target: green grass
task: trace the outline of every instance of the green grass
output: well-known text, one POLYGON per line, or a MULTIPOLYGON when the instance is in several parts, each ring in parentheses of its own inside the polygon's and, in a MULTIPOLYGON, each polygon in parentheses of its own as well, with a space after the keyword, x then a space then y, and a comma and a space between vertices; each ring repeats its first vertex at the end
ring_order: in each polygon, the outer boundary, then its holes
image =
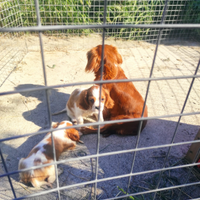
MULTIPOLYGON (((42 25, 69 25, 73 24, 77 25, 86 24, 103 24, 104 6, 104 1, 90 0, 38 0, 39 4, 41 20, 42 25)), ((108 24, 149 24, 160 23, 162 16, 165 0, 148 0, 144 1, 134 0, 128 0, 124 1, 108 1, 106 20, 108 24)), ((11 0, 7 1, 3 0, 0 4, 0 27, 4 27, 9 26, 9 27, 22 26, 33 26, 37 25, 37 20, 34 0, 11 0)), ((182 1, 169 1, 168 10, 166 18, 166 23, 200 23, 200 0, 188 0, 188 2, 182 1)), ((132 39, 140 39, 145 36, 151 35, 152 30, 146 29, 128 29, 122 28, 120 29, 107 29, 106 32, 108 36, 132 39)), ((68 30, 64 33, 74 33, 87 34, 100 31, 98 30, 84 29, 82 30, 68 30)), ((200 30, 196 30, 196 33, 200 34, 200 30)), ((59 33, 64 31, 60 31, 59 33)))
MULTIPOLYGON (((130 196, 126 199, 131 200, 144 200, 144 198, 141 198, 130 196)), ((127 195, 129 194, 123 190, 123 189, 118 186, 117 187, 119 191, 121 191, 124 195, 128 194, 127 195)), ((141 194, 141 196, 142 196, 142 195, 141 194)))

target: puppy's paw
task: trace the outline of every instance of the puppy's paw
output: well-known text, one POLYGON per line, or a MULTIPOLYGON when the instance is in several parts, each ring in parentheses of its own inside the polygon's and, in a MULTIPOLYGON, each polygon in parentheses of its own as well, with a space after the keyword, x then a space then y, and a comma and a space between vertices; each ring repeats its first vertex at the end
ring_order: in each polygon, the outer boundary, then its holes
POLYGON ((80 129, 82 128, 78 128, 79 136, 82 136, 83 134, 80 129))
POLYGON ((72 121, 73 125, 77 125, 77 123, 78 125, 77 120, 73 119, 72 121))

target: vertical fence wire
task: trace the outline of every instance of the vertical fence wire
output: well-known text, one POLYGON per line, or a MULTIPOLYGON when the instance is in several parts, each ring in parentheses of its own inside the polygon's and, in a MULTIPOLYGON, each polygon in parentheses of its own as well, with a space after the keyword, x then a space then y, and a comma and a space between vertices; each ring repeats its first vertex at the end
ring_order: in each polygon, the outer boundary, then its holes
MULTIPOLYGON (((158 36, 155 50, 152 64, 150 72, 149 78, 151 78, 153 74, 153 70, 155 65, 156 56, 157 56, 158 47, 160 43, 162 31, 162 29, 160 29, 159 32, 158 36)), ((147 100, 150 86, 151 81, 148 81, 148 85, 147 86, 145 98, 141 117, 142 119, 144 112, 147 100)), ((143 122, 144 121, 140 121, 139 127, 138 130, 137 139, 135 147, 135 149, 139 148, 138 147, 140 136, 142 126, 143 122)), ((163 24, 165 19, 165 15, 167 10, 168 1, 170 0, 166 0, 165 3, 165 5, 161 21, 161 24, 163 24)), ((133 171, 136 155, 136 151, 135 151, 133 155, 132 163, 131 168, 130 175, 133 171)), ((132 176, 130 176, 128 181, 127 190, 126 192, 127 194, 130 186, 132 176)))
MULTIPOLYGON (((42 34, 43 33, 39 32, 40 44, 41 54, 42 60, 43 74, 44 78, 45 86, 47 86, 46 74, 45 67, 44 54, 43 49, 42 34)), ((52 121, 50 105, 49 94, 48 89, 46 89, 45 92, 45 96, 47 108, 47 113, 49 125, 49 129, 51 127, 52 121)), ((51 132, 51 136, 53 152, 53 157, 55 163, 56 161, 56 157, 55 146, 53 134, 55 133, 51 132)), ((55 168, 55 172, 56 178, 57 188, 59 188, 59 184, 58 173, 57 164, 54 164, 55 168)), ((60 190, 58 190, 58 199, 60 200, 60 190)))
MULTIPOLYGON (((3 165, 6 173, 8 173, 8 171, 5 160, 4 159, 3 154, 1 150, 1 147, 0 150, 0 154, 3 165)), ((7 175, 11 189, 13 194, 14 198, 16 198, 16 194, 13 186, 12 181, 10 177, 10 175, 7 175)))
MULTIPOLYGON (((41 52, 42 66, 43 71, 44 85, 47 86, 47 81, 45 65, 44 52, 42 38, 42 34, 40 31, 39 34, 40 48, 41 52)), ((45 92, 45 96, 47 108, 47 113, 49 125, 49 129, 51 127, 52 121, 50 105, 50 103, 48 89, 46 89, 45 92)), ((41 26, 41 20, 40 15, 39 4, 38 0, 35 0, 35 4, 37 17, 37 25, 40 26, 41 26)), ((53 155, 54 162, 56 162, 56 156, 55 145, 54 141, 53 132, 51 132, 51 135, 53 155)), ((59 184, 58 173, 57 164, 54 164, 55 169, 55 173, 56 177, 57 188, 59 188, 59 184)), ((60 200, 60 190, 57 190, 58 196, 58 200, 60 200)))
MULTIPOLYGON (((191 166, 189 169, 188 176, 186 178, 185 183, 186 185, 188 181, 191 176, 191 174, 193 169, 191 166)), ((196 154, 194 159, 192 163, 193 163, 197 162, 197 160, 200 154, 200 149, 199 149, 196 154)), ((180 200, 182 192, 183 192, 184 188, 182 188, 179 190, 178 199, 179 200, 180 200)))
POLYGON ((22 12, 21 9, 20 5, 19 0, 17 0, 18 5, 19 9, 20 15, 21 24, 18 26, 24 26, 23 23, 23 21, 21 13, 22 12))
MULTIPOLYGON (((178 127, 180 123, 181 118, 182 118, 181 114, 183 113, 188 99, 193 85, 195 78, 192 78, 192 80, 186 96, 183 106, 181 110, 179 118, 176 124, 175 130, 171 141, 171 144, 175 142, 174 141, 178 128, 178 127)), ((169 148, 164 161, 163 168, 166 168, 166 164, 168 159, 168 157, 170 153, 171 147, 169 147, 169 148)), ((156 185, 156 189, 158 189, 162 178, 162 173, 163 175, 164 171, 161 171, 159 175, 158 184, 156 185)), ((199 69, 200 62, 200 58, 196 68, 194 75, 196 75, 199 69)), ((153 199, 154 200, 156 197, 157 192, 155 192, 153 199)))
MULTIPOLYGON (((105 28, 103 28, 102 37, 102 45, 101 60, 101 64, 100 62, 101 68, 100 75, 100 79, 102 82, 104 67, 104 53, 105 37, 105 28)), ((98 125, 97 140, 96 156, 97 155, 99 155, 100 139, 100 125, 98 125)), ((104 13, 103 24, 106 24, 107 5, 107 0, 105 0, 104 3, 104 13)), ((95 180, 99 179, 98 178, 98 169, 99 157, 96 157, 95 176, 95 180)), ((97 188, 97 182, 95 182, 94 193, 94 199, 96 200, 97 196, 97 192, 96 194, 97 188)), ((99 104, 100 104, 101 104, 101 100, 102 88, 103 87, 101 83, 100 86, 100 94, 99 101, 100 99, 99 104)), ((98 118, 98 122, 100 122, 100 113, 99 111, 98 118)), ((101 105, 100 105, 100 109, 101 109, 101 105)))

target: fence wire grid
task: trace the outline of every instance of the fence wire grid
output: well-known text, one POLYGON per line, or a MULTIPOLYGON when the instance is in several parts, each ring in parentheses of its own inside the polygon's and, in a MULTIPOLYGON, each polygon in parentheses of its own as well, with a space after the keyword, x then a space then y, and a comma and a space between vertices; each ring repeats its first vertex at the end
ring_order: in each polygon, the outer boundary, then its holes
MULTIPOLYGON (((14 135, 10 133, 1 136, 0 141, 1 145, 0 150, 2 169, 0 175, 0 184, 3 189, 7 177, 10 193, 4 193, 2 188, 0 193, 2 199, 125 199, 134 199, 138 200, 147 199, 200 199, 200 184, 198 167, 199 151, 193 163, 186 163, 183 159, 171 156, 171 152, 180 149, 183 155, 191 144, 197 144, 200 140, 193 140, 199 128, 199 117, 200 111, 199 107, 187 108, 192 101, 200 106, 199 102, 200 75, 199 71, 200 59, 200 51, 195 46, 198 42, 200 35, 200 0, 165 0, 155 1, 151 0, 131 1, 124 1, 108 0, 102 1, 44 0, 3 0, 0 4, 0 48, 2 52, 0 56, 0 87, 9 81, 16 86, 14 90, 9 87, 0 91, 0 102, 3 103, 2 98, 20 94, 26 96, 25 107, 30 93, 33 97, 37 92, 44 99, 38 99, 45 102, 41 105, 46 107, 46 113, 45 120, 40 122, 42 128, 38 131, 31 129, 23 134, 18 133, 14 135), (153 96, 160 90, 161 96, 165 96, 158 82, 164 82, 163 88, 171 87, 167 81, 171 81, 185 89, 175 101, 173 98, 164 100, 161 108, 167 112, 158 112, 154 110, 147 118, 143 117, 135 119, 91 122, 83 125, 73 125, 74 129, 85 126, 98 126, 97 135, 87 136, 87 140, 96 138, 95 148, 89 153, 85 153, 80 147, 73 156, 73 151, 67 154, 68 158, 63 157, 56 162, 54 145, 54 162, 43 166, 55 165, 56 180, 52 188, 44 188, 34 190, 20 183, 17 187, 19 172, 40 168, 42 166, 36 166, 22 170, 17 170, 17 166, 13 166, 12 162, 6 152, 10 147, 5 145, 28 137, 39 136, 53 131, 51 124, 55 120, 52 116, 52 95, 59 89, 70 87, 81 87, 85 85, 119 82, 131 82, 137 85, 142 85, 143 90, 144 104, 149 108, 160 101, 159 97, 155 100, 153 96), (129 76, 127 80, 87 81, 74 81, 70 79, 64 83, 50 82, 47 75, 47 71, 49 67, 46 63, 45 56, 49 50, 46 46, 46 37, 60 38, 63 43, 69 38, 88 38, 84 44, 80 46, 79 51, 91 39, 91 35, 98 35, 103 46, 110 37, 111 43, 118 40, 129 50, 133 47, 126 41, 142 42, 133 45, 137 50, 144 65, 140 68, 139 74, 134 75, 132 69, 127 69, 129 76), (20 88, 9 79, 12 73, 21 70, 17 67, 31 50, 28 46, 29 40, 33 40, 32 35, 39 38, 39 51, 42 62, 41 78, 43 76, 43 86, 31 83, 20 88), (130 144, 127 148, 122 148, 115 144, 116 148, 103 152, 106 148, 110 148, 108 143, 102 148, 102 143, 107 140, 100 137, 100 126, 104 124, 110 124, 130 121, 141 121, 137 136, 133 136, 126 139, 116 136, 115 141, 122 141, 130 144), (148 145, 141 144, 141 136, 146 134, 146 143, 148 143, 148 131, 152 131, 150 126, 141 133, 141 129, 143 120, 148 120, 147 125, 160 126, 163 134, 170 128, 171 134, 167 141, 159 143, 154 142, 148 145), (176 72, 168 73, 162 72, 155 60, 161 59, 164 64, 172 59, 165 54, 167 49, 175 59, 172 69, 180 59, 175 56, 177 50, 182 58, 188 53, 187 62, 182 62, 183 72, 180 68, 176 72), (128 160, 123 160, 123 166, 120 170, 125 169, 125 173, 113 171, 108 166, 102 170, 103 162, 113 162, 112 158, 121 160, 126 154, 128 160), (176 140, 180 126, 189 127, 194 127, 193 132, 184 140, 176 140), (70 164, 68 172, 68 180, 70 174, 75 177, 70 183, 66 181, 60 172, 60 166, 65 167, 70 164), (151 167, 142 167, 144 161, 148 160, 149 152, 154 152, 156 166, 150 162, 151 167), (195 43, 193 52, 188 48, 180 47, 185 40, 195 43), (154 50, 144 50, 148 56, 143 58, 140 45, 146 46, 153 45, 154 50), (81 170, 92 171, 90 179, 82 177, 81 170), (77 162, 86 168, 74 168, 75 172, 71 173, 72 165, 77 162), (173 108, 167 106, 168 100, 178 105, 173 108), (162 123, 161 119, 175 120, 172 127, 169 121, 162 123), (177 44, 177 40, 182 41, 176 49, 168 44, 177 44), (17 42, 18 38, 24 38, 23 44, 17 42), (151 87, 158 89, 154 92, 150 91, 151 87), (147 66, 148 73, 144 71, 143 67, 147 66), (168 42, 166 46, 161 46, 163 42, 168 42), (179 173, 179 178, 176 177, 175 173, 179 173), (163 53, 158 53, 160 47, 163 53), (92 168, 88 170, 89 163, 92 168), (183 100, 179 103, 180 96, 183 100), (194 92, 197 98, 194 100, 194 92), (185 119, 185 125, 181 122, 185 119), (160 155, 156 154, 159 149, 160 155), (19 188, 24 189, 23 193, 19 188), (134 138, 134 142, 130 142, 134 138)), ((2 113, 1 122, 8 120, 4 115, 9 106, 1 109, 2 113)), ((27 142, 25 147, 34 148, 33 143, 27 142)), ((18 156, 15 144, 13 156, 18 156)), ((6 133, 6 127, 2 126, 2 131, 6 133)), ((25 148, 24 156, 29 154, 25 148)), ((127 66, 131 63, 126 58, 127 66)), ((184 132, 191 132, 185 128, 184 132)), ((122 56, 127 56, 125 51, 122 56)), ((176 92, 171 95, 176 97, 176 92)), ((157 141, 156 136, 152 139, 157 141)), ((135 57, 135 62, 139 62, 135 57)))

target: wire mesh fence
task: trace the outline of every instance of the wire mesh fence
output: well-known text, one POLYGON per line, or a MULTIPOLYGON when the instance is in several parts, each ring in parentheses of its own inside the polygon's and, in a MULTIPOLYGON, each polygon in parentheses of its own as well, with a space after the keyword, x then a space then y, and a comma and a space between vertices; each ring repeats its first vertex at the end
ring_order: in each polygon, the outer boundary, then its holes
MULTIPOLYGON (((47 1, 39 1, 39 10, 41 22, 42 25, 76 25, 101 24, 103 23, 104 9, 104 1, 74 1, 51 0, 47 1)), ((165 1, 149 1, 144 0, 140 1, 107 1, 106 22, 108 24, 159 24, 161 20, 165 4, 165 1)), ((25 27, 37 25, 37 15, 34 0, 30 0, 24 1, 17 0, 13 1, 3 1, 1 4, 1 27, 16 27, 23 26, 25 27)), ((175 1, 169 0, 168 7, 165 16, 165 24, 181 24, 190 23, 192 24, 199 23, 199 4, 198 0, 193 0, 187 1, 183 0, 175 1)), ((159 30, 147 28, 146 29, 138 28, 121 28, 117 29, 116 27, 107 29, 107 35, 116 38, 123 38, 139 40, 140 39, 146 40, 150 42, 155 42, 159 30)), ((166 39, 179 37, 186 38, 193 37, 196 30, 189 31, 185 29, 173 30, 175 29, 164 29, 162 34, 161 41, 166 39)), ((48 31, 45 33, 51 35, 70 35, 68 34, 86 35, 93 32, 97 33, 101 33, 101 29, 90 29, 92 30, 84 29, 52 31, 54 32, 48 31)))
MULTIPOLYGON (((199 77, 200 53, 198 40, 200 28, 200 4, 198 0, 192 1, 177 0, 155 1, 73 1, 51 0, 46 1, 30 0, 11 0, 0 2, 0 27, 1 53, 0 57, 1 111, 2 135, 0 140, 1 144, 1 164, 0 185, 6 191, 2 193, 2 199, 23 199, 27 198, 38 199, 193 199, 200 198, 198 172, 198 163, 186 163, 181 158, 190 145, 200 140, 193 140, 199 127, 199 94, 200 82, 199 77), (86 52, 96 45, 109 43, 118 47, 124 59, 124 69, 129 79, 121 80, 95 81, 96 84, 119 82, 133 82, 142 94, 149 109, 149 117, 144 117, 132 119, 88 123, 83 125, 74 125, 75 129, 84 126, 98 126, 112 123, 132 121, 139 121, 148 120, 148 126, 141 132, 141 126, 138 131, 138 136, 102 138, 98 129, 97 135, 88 135, 84 145, 78 147, 73 151, 65 153, 57 162, 54 154, 54 162, 56 169, 56 180, 52 188, 32 189, 21 184, 18 177, 19 172, 28 170, 17 170, 19 156, 27 156, 29 151, 41 140, 44 134, 54 131, 51 127, 52 121, 63 118, 52 118, 51 114, 56 104, 65 105, 58 100, 66 99, 65 92, 70 92, 76 87, 94 84, 93 77, 84 74, 85 58, 86 52), (25 69, 27 77, 25 84, 21 82, 25 69), (57 65, 63 65, 67 67, 58 69, 57 65), (56 64, 52 57, 58 57, 56 64), (72 61, 66 62, 70 57, 74 57, 72 61), (187 44, 192 40, 196 45, 187 44), (164 41, 169 43, 166 45, 160 45, 164 41), (75 68, 80 62, 81 68, 75 68), (18 116, 22 114, 24 121, 18 116), (38 126, 34 127, 29 121, 38 126), (62 71, 66 69, 64 77, 62 71), (16 114, 9 114, 16 110, 16 114), (34 62, 28 63, 31 58, 34 62), (12 122, 17 118, 17 123, 12 122), (22 99, 22 107, 19 99, 22 99), (20 112, 24 108, 28 110, 20 112), (14 72, 16 76, 11 77, 14 72), (34 103, 30 104, 33 98, 34 103), (32 71, 33 67, 37 71, 32 71), (20 129, 17 124, 21 125, 20 129)), ((29 170, 41 167, 36 166, 28 169, 29 170)))

